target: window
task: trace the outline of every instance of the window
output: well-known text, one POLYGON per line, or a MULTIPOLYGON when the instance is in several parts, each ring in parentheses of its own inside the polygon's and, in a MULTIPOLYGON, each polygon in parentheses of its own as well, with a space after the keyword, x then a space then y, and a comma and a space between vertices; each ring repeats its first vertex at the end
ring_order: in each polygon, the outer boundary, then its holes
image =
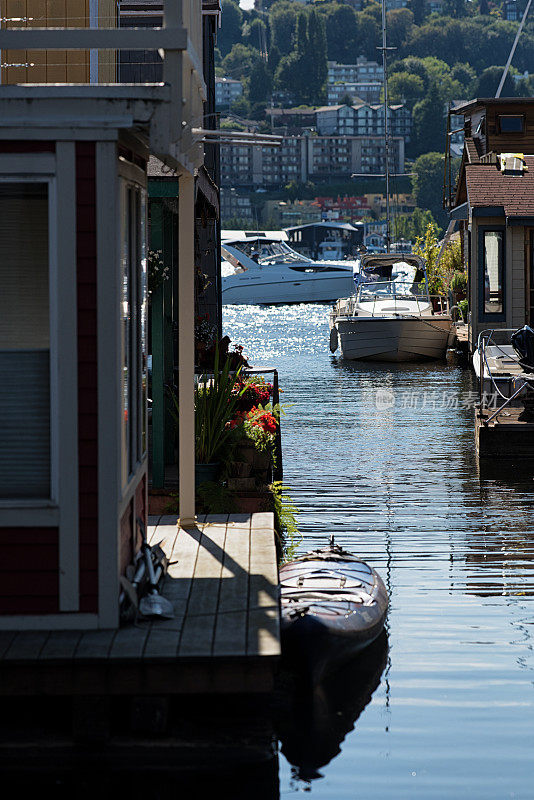
POLYGON ((124 184, 123 197, 122 274, 122 307, 121 311, 122 343, 122 481, 124 486, 146 452, 146 416, 147 374, 146 336, 147 292, 147 279, 145 245, 145 193, 138 186, 124 184))
POLYGON ((498 118, 498 124, 500 133, 504 134, 511 133, 524 133, 524 127, 525 119, 523 115, 500 115, 498 118))
POLYGON ((481 228, 479 235, 479 260, 480 264, 479 279, 479 304, 481 316, 492 319, 504 318, 505 314, 504 297, 505 274, 504 255, 504 229, 493 229, 481 228))
POLYGON ((48 227, 48 184, 44 182, 0 182, 0 368, 2 376, 2 390, 0 394, 0 498, 47 499, 51 497, 50 328, 50 293, 48 227))

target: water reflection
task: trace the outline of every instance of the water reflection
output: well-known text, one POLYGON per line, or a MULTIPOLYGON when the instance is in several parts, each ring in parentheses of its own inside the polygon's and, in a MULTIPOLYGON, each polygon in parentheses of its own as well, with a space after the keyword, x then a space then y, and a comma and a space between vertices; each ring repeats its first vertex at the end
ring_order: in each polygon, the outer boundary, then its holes
POLYGON ((314 780, 323 776, 320 770, 330 762, 340 752, 342 742, 354 726, 379 684, 387 661, 388 644, 387 635, 384 631, 379 638, 355 658, 314 686, 310 686, 298 674, 286 670, 280 673, 277 697, 275 726, 281 743, 281 751, 292 766, 292 777, 296 788, 301 781, 304 788, 314 780))
MULTIPOLYGON (((325 544, 329 530, 335 529, 337 542, 373 565, 387 581, 391 600, 388 623, 391 667, 358 720, 355 730, 346 734, 340 754, 320 770, 326 777, 313 783, 313 793, 321 800, 354 800, 355 795, 372 793, 375 800, 406 798, 413 800, 496 800, 532 797, 532 756, 529 745, 534 738, 534 653, 532 637, 534 614, 534 515, 533 470, 504 464, 479 465, 475 456, 473 416, 477 393, 473 374, 453 361, 398 365, 345 362, 328 352, 327 306, 255 308, 225 309, 225 332, 243 345, 254 362, 278 366, 287 414, 283 421, 284 476, 300 514, 303 552, 325 544)), ((291 766, 281 759, 281 795, 292 797, 291 766)))

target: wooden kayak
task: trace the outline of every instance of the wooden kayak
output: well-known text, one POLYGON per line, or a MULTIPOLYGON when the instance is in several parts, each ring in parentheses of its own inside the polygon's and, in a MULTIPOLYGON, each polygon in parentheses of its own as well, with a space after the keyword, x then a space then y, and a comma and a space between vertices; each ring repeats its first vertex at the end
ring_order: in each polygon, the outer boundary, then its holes
POLYGON ((280 571, 281 597, 281 628, 283 653, 290 660, 301 665, 316 683, 325 673, 349 659, 376 639, 383 628, 388 607, 387 591, 378 573, 358 557, 334 544, 332 537, 329 547, 314 551, 284 565, 280 571))

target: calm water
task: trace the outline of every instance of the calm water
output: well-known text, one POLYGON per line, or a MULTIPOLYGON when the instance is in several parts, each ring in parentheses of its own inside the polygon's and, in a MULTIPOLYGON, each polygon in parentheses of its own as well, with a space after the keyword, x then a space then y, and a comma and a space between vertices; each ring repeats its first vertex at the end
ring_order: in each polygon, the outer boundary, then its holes
POLYGON ((300 513, 301 550, 325 544, 327 534, 334 529, 338 542, 368 559, 388 584, 391 602, 388 623, 389 650, 385 670, 372 698, 340 746, 341 751, 310 784, 292 776, 290 763, 280 757, 280 793, 284 799, 309 788, 317 800, 429 798, 458 799, 534 798, 534 603, 534 518, 533 473, 514 466, 503 477, 479 472, 474 455, 472 404, 475 386, 470 372, 441 362, 422 365, 376 365, 344 361, 328 352, 327 306, 225 308, 225 333, 243 346, 252 364, 278 367, 287 414, 283 421, 284 477, 300 513))

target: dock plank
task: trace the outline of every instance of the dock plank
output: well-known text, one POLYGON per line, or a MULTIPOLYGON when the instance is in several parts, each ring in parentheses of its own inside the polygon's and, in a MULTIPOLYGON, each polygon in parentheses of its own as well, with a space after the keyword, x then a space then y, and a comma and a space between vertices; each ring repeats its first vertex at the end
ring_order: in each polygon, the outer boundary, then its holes
POLYGON ((181 633, 184 617, 182 616, 173 620, 166 621, 160 626, 155 624, 149 631, 144 651, 144 657, 150 659, 173 658, 177 657, 181 633))
POLYGON ((74 656, 77 647, 82 635, 81 631, 53 631, 50 635, 43 648, 40 656, 41 660, 71 660, 74 656))
POLYGON ((233 611, 246 610, 248 603, 249 568, 250 560, 250 526, 248 530, 228 530, 226 535, 223 568, 221 574, 221 583, 218 608, 218 613, 233 611))
POLYGON ((201 537, 197 559, 179 649, 179 656, 207 656, 212 654, 216 615, 219 598, 227 525, 215 523, 205 527, 201 537))
POLYGON ((150 630, 150 623, 143 623, 143 627, 128 627, 122 628, 117 631, 109 652, 109 657, 111 660, 118 659, 142 659, 148 634, 150 630))
POLYGON ((279 656, 281 652, 279 622, 279 614, 277 606, 271 608, 253 609, 249 612, 248 625, 248 640, 247 655, 252 656, 279 656))
POLYGON ((50 634, 48 631, 22 631, 17 633, 4 655, 4 660, 8 661, 25 660, 38 660, 42 650, 50 634))
POLYGON ((216 618, 213 648, 213 655, 217 657, 231 656, 232 657, 241 657, 246 654, 247 640, 247 633, 248 611, 247 609, 236 611, 232 611, 224 613, 218 613, 216 618))
POLYGON ((250 546, 250 518, 247 522, 239 522, 237 530, 228 527, 225 543, 225 550, 215 629, 213 655, 234 655, 246 653, 249 580, 250 546))
POLYGON ((14 639, 16 635, 16 631, 0 631, 0 659, 2 658, 9 648, 14 639))
POLYGON ((172 602, 176 613, 184 613, 190 592, 200 545, 201 533, 197 528, 186 530, 180 528, 169 556, 169 566, 162 589, 162 594, 172 602))
POLYGON ((83 633, 75 652, 74 656, 76 660, 97 659, 107 659, 109 655, 110 650, 116 630, 90 630, 83 633))
POLYGON ((188 616, 194 615, 215 614, 217 609, 224 555, 225 542, 227 529, 226 525, 211 525, 202 532, 187 611, 188 616))

